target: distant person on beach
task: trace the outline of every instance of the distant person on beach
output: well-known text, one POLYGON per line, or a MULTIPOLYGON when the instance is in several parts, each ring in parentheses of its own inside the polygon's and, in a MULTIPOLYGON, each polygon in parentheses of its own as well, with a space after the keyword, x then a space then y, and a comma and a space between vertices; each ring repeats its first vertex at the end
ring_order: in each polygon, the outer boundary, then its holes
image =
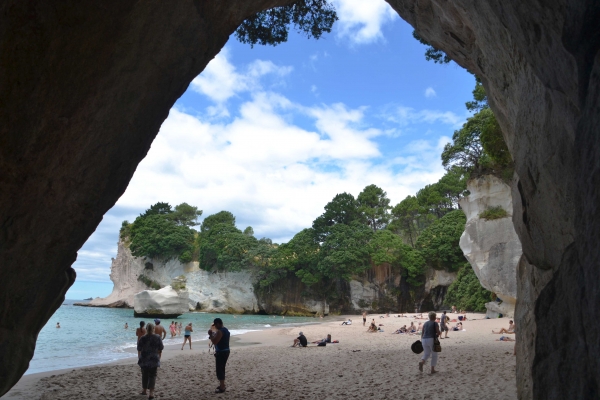
POLYGON ((128 323, 125 323, 124 329, 128 329, 128 323))
POLYGON ((157 368, 160 367, 160 360, 164 346, 160 337, 155 334, 155 326, 149 323, 146 327, 146 334, 141 337, 137 345, 138 357, 138 364, 141 368, 142 372, 142 385, 143 391, 139 394, 144 395, 148 394, 148 399, 154 399, 154 391, 157 372, 157 368))
POLYGON ((190 350, 192 349, 191 334, 193 331, 192 327, 192 323, 191 322, 185 327, 184 334, 184 341, 181 349, 182 351, 187 341, 189 340, 189 344, 190 350))
POLYGON ((303 332, 299 332, 299 336, 295 339, 294 340, 292 347, 307 347, 308 342, 306 337, 304 336, 303 332))
POLYGON ((342 325, 352 325, 352 321, 353 320, 349 319, 346 321, 342 322, 341 326, 342 325))
MULTIPOLYGON (((509 337, 505 336, 501 336, 500 338, 495 341, 514 341, 516 340, 509 337)), ((515 349, 515 354, 516 352, 516 347, 515 349)))
POLYGON ((146 334, 145 323, 144 321, 140 321, 140 327, 136 329, 137 342, 139 343, 140 338, 144 335, 146 334))
POLYGON ((456 313, 455 314, 457 313, 457 309, 456 306, 453 305, 452 308, 452 313, 456 313))
POLYGON ((515 326, 513 320, 510 320, 508 329, 502 328, 498 331, 497 332, 493 330, 492 329, 492 333, 497 334, 514 334, 515 332, 515 326))
POLYGON ((435 366, 437 365, 438 353, 433 351, 434 343, 435 338, 441 336, 441 332, 439 326, 437 322, 435 322, 436 318, 436 312, 429 312, 429 321, 425 322, 423 326, 421 337, 421 341, 423 346, 424 352, 420 362, 419 363, 419 370, 422 372, 425 363, 431 354, 431 374, 436 373, 435 366))
MULTIPOLYGON (((448 332, 449 330, 447 324, 449 318, 447 317, 446 312, 447 311, 443 311, 442 315, 440 319, 440 329, 443 334, 445 331, 445 338, 448 338, 448 332)), ((440 339, 442 339, 441 334, 440 335, 440 339)))
POLYGON ((373 322, 372 322, 369 327, 367 331, 367 332, 371 332, 371 333, 375 332, 375 334, 378 330, 378 329, 375 323, 373 322))
POLYGON ((173 320, 169 328, 171 334, 171 338, 174 338, 176 335, 176 324, 173 320))
POLYGON ((181 335, 182 325, 182 323, 180 322, 177 327, 178 335, 181 335))
POLYGON ((155 319, 154 321, 156 325, 154 329, 156 334, 160 336, 161 340, 163 340, 165 339, 167 334, 165 328, 159 324, 161 324, 161 323, 160 319, 155 319))
POLYGON ((57 321, 56 328, 61 328, 59 321, 58 323, 57 321))
POLYGON ((366 311, 363 311, 362 315, 363 321, 363 326, 365 326, 366 325, 367 313, 366 311))
POLYGON ((220 382, 220 386, 215 391, 215 393, 224 393, 226 388, 225 385, 225 367, 230 354, 229 342, 230 338, 230 333, 227 328, 224 327, 223 322, 220 318, 215 318, 213 324, 208 332, 209 337, 215 348, 216 372, 217 378, 220 382))

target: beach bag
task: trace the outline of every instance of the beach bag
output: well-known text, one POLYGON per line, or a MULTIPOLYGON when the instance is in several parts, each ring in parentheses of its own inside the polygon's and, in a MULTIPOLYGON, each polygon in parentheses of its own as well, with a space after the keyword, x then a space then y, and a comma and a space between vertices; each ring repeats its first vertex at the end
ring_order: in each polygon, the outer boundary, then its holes
POLYGON ((422 342, 420 340, 416 340, 411 346, 411 350, 416 354, 419 354, 423 352, 424 349, 423 348, 422 342))
POLYGON ((435 336, 434 341, 433 352, 434 352, 438 353, 442 351, 441 345, 437 336, 436 338, 435 336))

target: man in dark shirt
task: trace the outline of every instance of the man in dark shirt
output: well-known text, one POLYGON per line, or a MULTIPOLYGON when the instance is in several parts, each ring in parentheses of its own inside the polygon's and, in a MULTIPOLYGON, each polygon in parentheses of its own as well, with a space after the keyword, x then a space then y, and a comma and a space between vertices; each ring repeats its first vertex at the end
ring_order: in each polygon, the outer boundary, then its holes
POLYGON ((225 392, 225 368, 230 352, 229 344, 230 336, 230 332, 223 325, 223 321, 219 318, 215 318, 213 325, 210 330, 209 328, 208 334, 211 341, 215 347, 216 371, 217 378, 220 382, 220 386, 215 391, 215 393, 221 393, 225 392))
POLYGON ((306 338, 303 334, 303 332, 300 332, 298 338, 294 339, 294 343, 292 347, 299 347, 299 346, 303 347, 307 347, 307 343, 308 343, 306 338))

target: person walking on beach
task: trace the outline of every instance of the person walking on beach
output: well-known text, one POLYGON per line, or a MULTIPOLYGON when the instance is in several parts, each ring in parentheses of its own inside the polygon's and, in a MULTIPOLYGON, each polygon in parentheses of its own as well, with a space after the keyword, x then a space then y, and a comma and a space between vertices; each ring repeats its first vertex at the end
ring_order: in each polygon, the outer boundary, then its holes
POLYGON ((211 341, 215 346, 216 372, 217 378, 220 382, 220 386, 215 391, 215 393, 225 393, 225 367, 230 354, 229 342, 230 338, 230 332, 223 325, 223 321, 219 318, 215 318, 213 325, 210 330, 209 328, 208 334, 211 341))
POLYGON ((160 360, 164 346, 160 337, 155 334, 155 326, 152 324, 148 324, 146 328, 146 334, 141 337, 137 345, 138 357, 138 364, 141 368, 142 372, 142 389, 141 395, 148 395, 148 399, 150 400, 154 399, 154 391, 157 372, 157 368, 160 367, 160 360))
MULTIPOLYGON (((448 331, 447 320, 446 311, 443 311, 443 313, 440 319, 440 329, 442 333, 445 332, 445 337, 443 338, 448 338, 448 331)), ((442 339, 441 334, 440 332, 440 339, 442 339)))
POLYGON ((434 320, 436 320, 436 312, 429 312, 429 321, 425 322, 422 329, 421 340, 423 346, 424 352, 420 362, 419 363, 419 371, 423 372, 423 367, 425 363, 431 354, 431 374, 436 373, 435 366, 437 365, 438 353, 433 351, 434 343, 436 337, 441 336, 441 332, 438 323, 434 320))
POLYGON ((193 331, 192 327, 192 323, 191 322, 185 327, 184 336, 184 341, 181 349, 182 351, 187 341, 189 340, 189 344, 190 350, 192 349, 191 334, 193 331))
POLYGON ((145 323, 144 321, 140 321, 140 327, 136 329, 137 342, 139 343, 140 338, 144 335, 146 334, 145 323))
POLYGON ((167 334, 165 328, 159 324, 161 323, 160 319, 155 319, 154 321, 156 325, 155 328, 155 334, 159 335, 162 341, 163 340, 165 339, 167 334))
POLYGON ((366 311, 363 311, 362 315, 363 321, 363 326, 365 326, 366 325, 367 313, 366 311))

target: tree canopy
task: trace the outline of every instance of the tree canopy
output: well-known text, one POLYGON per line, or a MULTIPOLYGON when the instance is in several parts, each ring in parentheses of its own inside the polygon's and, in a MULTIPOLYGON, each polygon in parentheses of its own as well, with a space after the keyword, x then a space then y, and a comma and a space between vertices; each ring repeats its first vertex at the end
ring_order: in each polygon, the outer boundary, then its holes
POLYGON ((246 19, 238 28, 235 33, 236 38, 241 42, 254 46, 255 44, 275 46, 287 41, 291 24, 296 30, 310 38, 318 39, 325 33, 331 32, 332 26, 338 18, 334 6, 327 0, 299 0, 289 5, 272 8, 258 13, 246 19))

